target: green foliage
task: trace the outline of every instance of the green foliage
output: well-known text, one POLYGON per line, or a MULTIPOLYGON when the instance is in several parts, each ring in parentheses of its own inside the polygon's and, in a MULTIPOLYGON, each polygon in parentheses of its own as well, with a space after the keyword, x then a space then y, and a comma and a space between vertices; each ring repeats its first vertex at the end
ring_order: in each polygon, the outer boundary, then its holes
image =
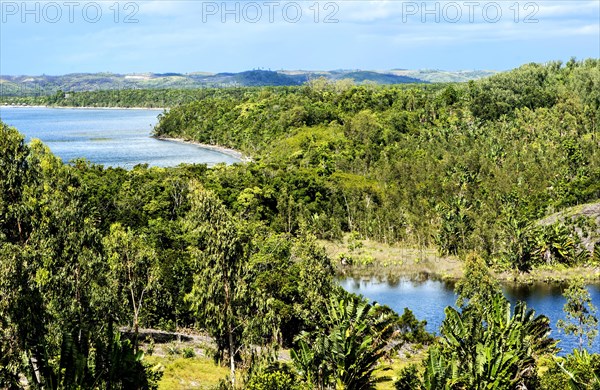
POLYGON ((65 165, 37 140, 25 146, 22 138, 14 131, 0 123, 3 144, 0 164, 7 173, 0 181, 1 199, 0 268, 4 277, 0 281, 0 383, 9 388, 22 388, 24 377, 28 388, 88 388, 93 387, 112 388, 151 388, 161 374, 145 367, 129 341, 122 342, 114 326, 120 314, 107 262, 103 259, 102 236, 87 188, 74 168, 65 165))
POLYGON ((145 389, 154 390, 158 389, 158 382, 162 376, 162 372, 159 366, 151 367, 143 362, 143 352, 137 351, 129 340, 122 340, 117 332, 113 341, 109 363, 107 377, 110 389, 112 385, 113 387, 123 389, 145 389))
POLYGON ((420 377, 416 365, 412 364, 402 368, 398 374, 398 379, 394 382, 394 386, 396 390, 418 390, 422 388, 420 377))
POLYGON ((392 352, 391 343, 397 336, 397 316, 386 307, 368 304, 363 298, 344 293, 341 297, 332 297, 326 308, 321 314, 322 318, 320 322, 324 328, 301 334, 297 339, 298 346, 292 350, 291 355, 301 377, 307 382, 320 389, 333 385, 349 389, 364 389, 373 388, 377 382, 387 378, 383 377, 375 378, 374 373, 382 369, 379 365, 379 360, 392 352))
POLYGON ((486 309, 500 290, 500 285, 482 258, 474 254, 469 254, 464 263, 464 275, 462 279, 457 282, 455 290, 458 296, 457 302, 457 306, 463 308, 467 306, 475 307, 482 311, 486 309))
POLYGON ((157 272, 156 255, 152 247, 148 245, 145 235, 137 235, 130 229, 125 230, 119 223, 111 225, 109 234, 104 239, 104 246, 107 253, 109 267, 112 274, 115 290, 120 293, 120 301, 131 306, 132 320, 132 327, 135 332, 134 346, 137 350, 137 336, 139 325, 139 319, 146 295, 157 284, 157 272))
POLYGON ((584 339, 587 339, 587 346, 590 347, 593 343, 594 339, 598 336, 598 319, 595 315, 597 311, 591 300, 590 294, 584 285, 583 280, 579 279, 572 282, 569 287, 565 290, 564 295, 567 301, 564 306, 563 311, 565 312, 567 319, 558 321, 557 325, 567 334, 571 334, 577 337, 579 341, 579 350, 582 351, 584 347, 584 339))
POLYGON ((186 347, 185 349, 184 347, 182 354, 184 358, 192 358, 196 356, 194 349, 191 347, 186 347))
MULTIPOLYGON (((37 140, 27 145, 19 132, 0 123, 0 330, 0 387, 20 387, 25 379, 29 388, 126 387, 150 387, 155 372, 144 367, 135 341, 118 340, 118 326, 175 328, 199 326, 216 339, 218 361, 228 355, 232 370, 255 348, 270 354, 280 346, 294 346, 294 361, 304 380, 315 386, 372 386, 379 359, 389 352, 387 341, 427 343, 432 340, 409 310, 400 317, 353 297, 336 297, 332 264, 316 239, 339 239, 350 232, 349 259, 366 267, 373 258, 361 252, 362 239, 391 243, 402 241, 419 247, 436 245, 441 254, 466 254, 466 280, 458 285, 460 311, 448 308, 440 343, 430 348, 422 383, 425 388, 536 385, 536 358, 555 349, 547 336, 547 321, 518 304, 513 311, 500 294, 486 263, 525 272, 540 264, 578 265, 597 260, 599 251, 588 253, 595 240, 596 221, 573 215, 543 217, 563 208, 600 199, 598 59, 563 64, 529 65, 473 83, 436 86, 376 86, 318 80, 297 87, 57 93, 47 98, 57 105, 122 105, 173 106, 161 115, 154 134, 239 148, 253 157, 253 162, 228 166, 136 167, 130 171, 96 166, 81 160, 65 165, 37 140), (110 370, 115 350, 124 356, 114 367, 132 380, 118 385, 110 370)), ((564 328, 584 337, 595 329, 584 292, 573 290, 568 310, 576 322, 564 328)), ((589 360, 578 355, 552 371, 576 380, 589 360)), ((289 373, 266 373, 256 386, 287 386, 289 373)), ((415 380, 415 371, 405 371, 407 380, 415 380)), ((244 75, 258 83, 261 74, 244 75)))
MULTIPOLYGON (((537 359, 546 354, 556 353, 556 342, 548 337, 550 333, 549 319, 544 316, 535 316, 534 310, 528 310, 524 302, 518 302, 511 314, 511 305, 503 296, 495 281, 491 281, 487 269, 479 258, 472 256, 467 262, 465 280, 458 287, 460 311, 452 307, 446 307, 446 316, 440 329, 441 336, 438 344, 431 347, 424 362, 425 369, 421 386, 426 389, 489 389, 535 388, 539 381, 537 374, 537 359)), ((415 374, 407 373, 405 380, 414 380, 415 374)))
POLYGON ((451 379, 451 383, 462 383, 469 388, 508 388, 521 385, 530 386, 536 383, 536 357, 546 353, 553 353, 555 342, 547 338, 550 332, 549 321, 544 315, 536 317, 532 310, 527 311, 525 304, 521 302, 515 306, 514 314, 510 315, 510 304, 499 294, 494 297, 489 308, 481 316, 478 310, 468 306, 461 313, 450 307, 446 309, 446 317, 441 328, 442 339, 441 340, 442 352, 452 363, 452 371, 458 373, 458 377, 451 379))
POLYGON ((273 371, 275 372, 270 372, 259 374, 255 376, 247 383, 245 388, 249 389, 258 390, 285 390, 297 388, 299 387, 294 386, 294 379, 288 374, 284 372, 278 371, 273 371))
POLYGON ((11 128, 0 122, 0 168, 2 172, 2 177, 0 181, 0 239, 12 241, 17 240, 23 240, 22 228, 19 237, 14 236, 19 233, 19 229, 13 229, 12 226, 19 226, 21 222, 23 211, 19 209, 19 203, 22 199, 25 184, 26 184, 30 174, 28 156, 29 150, 24 141, 24 137, 15 129, 11 128))
POLYGON ((555 224, 539 228, 537 232, 536 243, 535 241, 533 254, 545 262, 549 264, 556 262, 568 265, 583 263, 587 258, 589 254, 580 248, 580 239, 578 235, 564 224, 560 223, 555 224))
POLYGON ((555 69, 561 65, 557 63, 550 63, 545 66, 537 64, 527 64, 511 72, 497 74, 476 84, 470 82, 470 91, 471 106, 475 115, 484 119, 493 119, 498 118, 502 115, 510 114, 516 108, 526 107, 532 109, 551 106, 557 100, 557 94, 554 77, 557 77, 555 69))
POLYGON ((428 390, 441 389, 447 390, 454 387, 459 388, 465 387, 458 378, 459 373, 453 366, 453 362, 446 357, 438 346, 434 346, 428 350, 428 354, 426 359, 423 363, 425 367, 425 370, 423 374, 423 382, 421 387, 428 390))
POLYGON ((459 198, 454 200, 448 205, 443 203, 437 206, 437 210, 441 218, 441 224, 440 229, 436 238, 436 243, 440 250, 441 254, 446 255, 457 255, 460 251, 468 248, 466 240, 468 235, 472 232, 473 229, 471 220, 467 212, 469 208, 464 198, 459 198))
POLYGON ((425 320, 420 321, 416 318, 411 310, 405 307, 403 314, 399 317, 398 324, 398 329, 400 332, 400 337, 404 342, 414 344, 428 344, 434 341, 434 336, 429 333, 424 329, 427 324, 425 320))
POLYGON ((215 340, 220 350, 227 349, 229 356, 232 386, 235 386, 235 358, 243 345, 241 337, 243 322, 248 315, 246 311, 248 307, 246 289, 243 277, 245 271, 244 244, 243 239, 235 222, 223 205, 214 195, 200 187, 196 186, 190 192, 191 209, 184 222, 184 230, 188 238, 190 256, 195 268, 194 284, 187 298, 200 323, 215 340))
POLYGON ((317 80, 298 88, 274 88, 208 92, 198 101, 177 107, 162 115, 154 133, 160 136, 178 137, 237 148, 253 156, 255 162, 249 166, 227 169, 218 174, 219 195, 229 206, 235 204, 245 217, 257 219, 247 208, 255 209, 262 220, 279 231, 296 233, 302 225, 321 238, 336 239, 344 232, 356 232, 360 237, 389 242, 405 241, 422 246, 437 245, 441 254, 462 254, 474 250, 498 264, 526 272, 541 262, 579 264, 588 259, 573 230, 553 232, 534 223, 537 219, 559 208, 600 199, 600 159, 595 135, 598 131, 597 106, 592 89, 598 78, 597 59, 563 64, 532 64, 473 83, 430 88, 425 86, 407 88, 350 85, 317 80), (236 173, 243 184, 232 181, 236 173))
POLYGON ((260 364, 252 367, 252 372, 244 387, 245 389, 262 390, 300 390, 304 388, 303 384, 299 382, 295 374, 291 371, 287 365, 283 364, 260 364))
MULTIPOLYGON (((103 382, 107 376, 98 376, 97 372, 108 372, 105 368, 117 326, 175 328, 182 326, 205 326, 217 340, 217 360, 232 349, 235 366, 247 345, 289 345, 300 331, 314 329, 318 324, 318 308, 326 302, 334 285, 332 264, 312 234, 275 234, 262 222, 273 215, 270 193, 248 183, 257 174, 254 167, 245 174, 223 166, 222 176, 217 170, 208 173, 205 167, 184 167, 177 169, 137 167, 130 171, 95 166, 80 160, 66 166, 37 141, 27 146, 17 132, 2 125, 4 149, 2 164, 16 175, 1 176, 3 188, 0 243, 0 268, 7 277, 0 280, 0 351, 0 381, 10 387, 25 376, 32 387, 36 382, 31 362, 23 358, 24 354, 32 355, 45 386, 84 386, 91 381, 103 382), (202 180, 224 198, 233 209, 229 212, 217 197, 202 189, 196 180, 202 180), (216 308, 225 301, 225 287, 234 293, 231 311, 216 308), (234 346, 230 347, 228 329, 231 324, 234 346), (198 285, 211 287, 208 294, 198 285), (220 320, 215 314, 225 313, 220 320), (199 311, 196 304, 205 304, 199 311)), ((131 345, 137 349, 137 340, 133 336, 131 345)))
POLYGON ((424 385, 425 389, 462 388, 478 389, 491 388, 512 388, 520 386, 535 386, 538 380, 536 372, 536 358, 546 353, 553 353, 555 342, 547 338, 550 332, 548 319, 543 316, 535 317, 533 310, 528 311, 522 302, 517 304, 511 316, 510 304, 498 293, 492 299, 491 305, 483 313, 477 307, 467 306, 461 313, 450 307, 446 308, 446 317, 442 325, 440 346, 431 348, 425 364, 424 385))
POLYGON ((531 270, 534 264, 533 260, 534 256, 533 229, 531 223, 525 219, 518 217, 509 211, 507 216, 501 222, 502 230, 500 234, 504 241, 501 255, 506 264, 513 267, 522 272, 527 272, 531 270))
POLYGON ((575 349, 572 353, 564 357, 555 358, 547 372, 543 375, 540 382, 542 389, 553 390, 565 389, 580 390, 596 390, 600 389, 600 353, 591 354, 585 350, 575 349))
POLYGON ((333 268, 330 260, 316 243, 314 237, 304 236, 294 239, 287 235, 271 235, 254 243, 255 249, 249 260, 249 266, 246 278, 252 290, 252 299, 256 308, 256 313, 248 324, 247 334, 257 343, 273 342, 278 346, 291 346, 295 336, 303 330, 309 330, 318 325, 318 309, 326 304, 330 293, 334 289, 333 268))

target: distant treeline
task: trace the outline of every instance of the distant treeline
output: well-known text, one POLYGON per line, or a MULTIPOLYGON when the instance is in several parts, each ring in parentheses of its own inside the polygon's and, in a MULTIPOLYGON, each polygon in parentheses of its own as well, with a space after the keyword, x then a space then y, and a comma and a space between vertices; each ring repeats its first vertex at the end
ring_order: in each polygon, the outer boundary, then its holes
MULTIPOLYGON (((69 107, 120 107, 129 108, 133 107, 146 108, 165 108, 178 106, 210 98, 221 97, 225 98, 242 99, 245 95, 258 93, 258 91, 270 90, 279 93, 292 93, 302 87, 236 87, 231 86, 219 88, 171 89, 117 89, 94 91, 76 92, 59 90, 51 94, 34 96, 30 95, 0 95, 0 104, 15 105, 35 105, 69 107)), ((397 88, 414 88, 434 90, 444 87, 440 84, 401 84, 397 88)), ((340 83, 351 85, 350 81, 346 80, 340 83)))

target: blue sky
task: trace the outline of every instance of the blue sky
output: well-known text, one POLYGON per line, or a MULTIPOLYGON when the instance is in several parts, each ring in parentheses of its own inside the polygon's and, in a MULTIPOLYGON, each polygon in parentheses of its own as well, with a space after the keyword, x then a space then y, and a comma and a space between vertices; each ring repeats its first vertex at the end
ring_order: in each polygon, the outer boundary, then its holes
POLYGON ((433 2, 388 0, 300 1, 177 1, 173 0, 125 1, 92 1, 66 0, 25 2, 0 0, 0 75, 54 75, 77 72, 112 72, 116 73, 169 72, 185 73, 199 71, 218 72, 254 69, 303 69, 308 70, 361 69, 382 70, 398 68, 409 69, 509 69, 524 63, 577 58, 600 57, 600 0, 542 1, 443 1, 433 2))

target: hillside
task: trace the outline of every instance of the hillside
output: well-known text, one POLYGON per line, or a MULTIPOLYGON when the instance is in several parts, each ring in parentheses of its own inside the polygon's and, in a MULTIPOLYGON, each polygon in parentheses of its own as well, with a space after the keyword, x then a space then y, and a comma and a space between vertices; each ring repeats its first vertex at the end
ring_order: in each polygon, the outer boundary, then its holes
POLYGON ((575 232, 579 238, 581 244, 588 252, 593 253, 596 244, 600 242, 600 202, 593 202, 570 207, 548 216, 538 221, 538 225, 543 226, 550 226, 557 223, 561 224, 572 225, 575 232))
POLYGON ((394 75, 415 78, 424 81, 435 83, 442 82, 466 82, 472 80, 477 80, 491 76, 497 73, 496 71, 484 70, 467 70, 451 71, 427 69, 417 70, 409 70, 395 69, 388 72, 394 75))
MULTIPOLYGON (((534 223, 552 212, 600 199, 600 163, 596 137, 598 118, 597 59, 583 62, 531 64, 469 84, 427 84, 408 89, 401 85, 382 88, 331 83, 319 83, 295 90, 248 91, 235 95, 223 92, 173 108, 161 118, 155 130, 156 135, 218 144, 241 150, 270 167, 279 167, 287 178, 294 167, 304 183, 298 187, 320 195, 298 194, 298 202, 310 202, 302 209, 309 210, 302 218, 328 239, 355 232, 362 237, 383 242, 405 242, 436 247, 441 255, 456 255, 474 250, 502 266, 527 270, 538 264, 583 262, 592 252, 592 242, 582 251, 574 232, 593 221, 579 219, 563 226, 541 226, 534 223)), ((270 193, 292 194, 297 188, 274 187, 270 193)), ((263 188, 263 183, 252 183, 252 187, 263 188)), ((279 219, 291 226, 289 217, 279 219)))
POLYGON ((103 90, 124 89, 182 89, 208 87, 253 86, 290 86, 301 85, 309 80, 321 77, 331 80, 351 79, 358 84, 366 83, 385 84, 452 82, 459 82, 478 79, 494 74, 490 71, 465 71, 413 70, 374 71, 354 70, 308 71, 297 70, 292 71, 251 70, 237 73, 214 73, 198 72, 185 74, 175 73, 152 73, 130 74, 102 73, 78 73, 56 76, 45 75, 35 76, 24 75, 18 76, 0 75, 0 96, 48 94, 60 90, 73 92, 103 90))

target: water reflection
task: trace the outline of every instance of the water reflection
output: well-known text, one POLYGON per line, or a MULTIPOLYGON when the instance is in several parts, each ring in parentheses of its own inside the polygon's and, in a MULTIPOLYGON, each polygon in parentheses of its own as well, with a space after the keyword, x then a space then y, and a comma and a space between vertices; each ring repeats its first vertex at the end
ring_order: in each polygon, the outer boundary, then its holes
MULTIPOLYGON (((438 333, 439 327, 444 318, 444 311, 445 307, 454 305, 457 297, 454 292, 455 282, 430 279, 426 274, 415 278, 387 278, 383 277, 357 278, 348 277, 340 280, 340 285, 348 291, 362 295, 373 301, 389 306, 397 312, 402 313, 405 307, 411 309, 419 319, 427 320, 427 330, 433 333, 438 333)), ((505 295, 513 305, 519 300, 525 301, 529 307, 535 310, 537 314, 544 314, 550 318, 552 330, 551 337, 560 339, 559 347, 563 349, 562 353, 569 352, 578 345, 575 337, 565 335, 557 329, 556 324, 559 319, 564 318, 563 308, 565 301, 562 294, 567 285, 540 283, 527 285, 511 284, 503 284, 503 291, 505 295)), ((600 284, 586 286, 596 307, 600 308, 600 284)), ((590 350, 594 352, 600 352, 600 338, 597 338, 590 350)))
POLYGON ((565 283, 556 283, 550 284, 546 283, 524 284, 511 283, 503 285, 503 290, 505 294, 517 300, 537 299, 542 298, 546 299, 549 297, 562 297, 563 292, 569 285, 565 283))
POLYGON ((340 285, 348 291, 363 295, 372 301, 388 305, 398 313, 402 313, 405 307, 411 309, 419 319, 427 320, 427 330, 436 333, 443 319, 443 311, 446 306, 453 305, 456 300, 452 283, 422 277, 417 279, 397 278, 384 280, 380 278, 357 279, 351 278, 340 280, 340 285))

